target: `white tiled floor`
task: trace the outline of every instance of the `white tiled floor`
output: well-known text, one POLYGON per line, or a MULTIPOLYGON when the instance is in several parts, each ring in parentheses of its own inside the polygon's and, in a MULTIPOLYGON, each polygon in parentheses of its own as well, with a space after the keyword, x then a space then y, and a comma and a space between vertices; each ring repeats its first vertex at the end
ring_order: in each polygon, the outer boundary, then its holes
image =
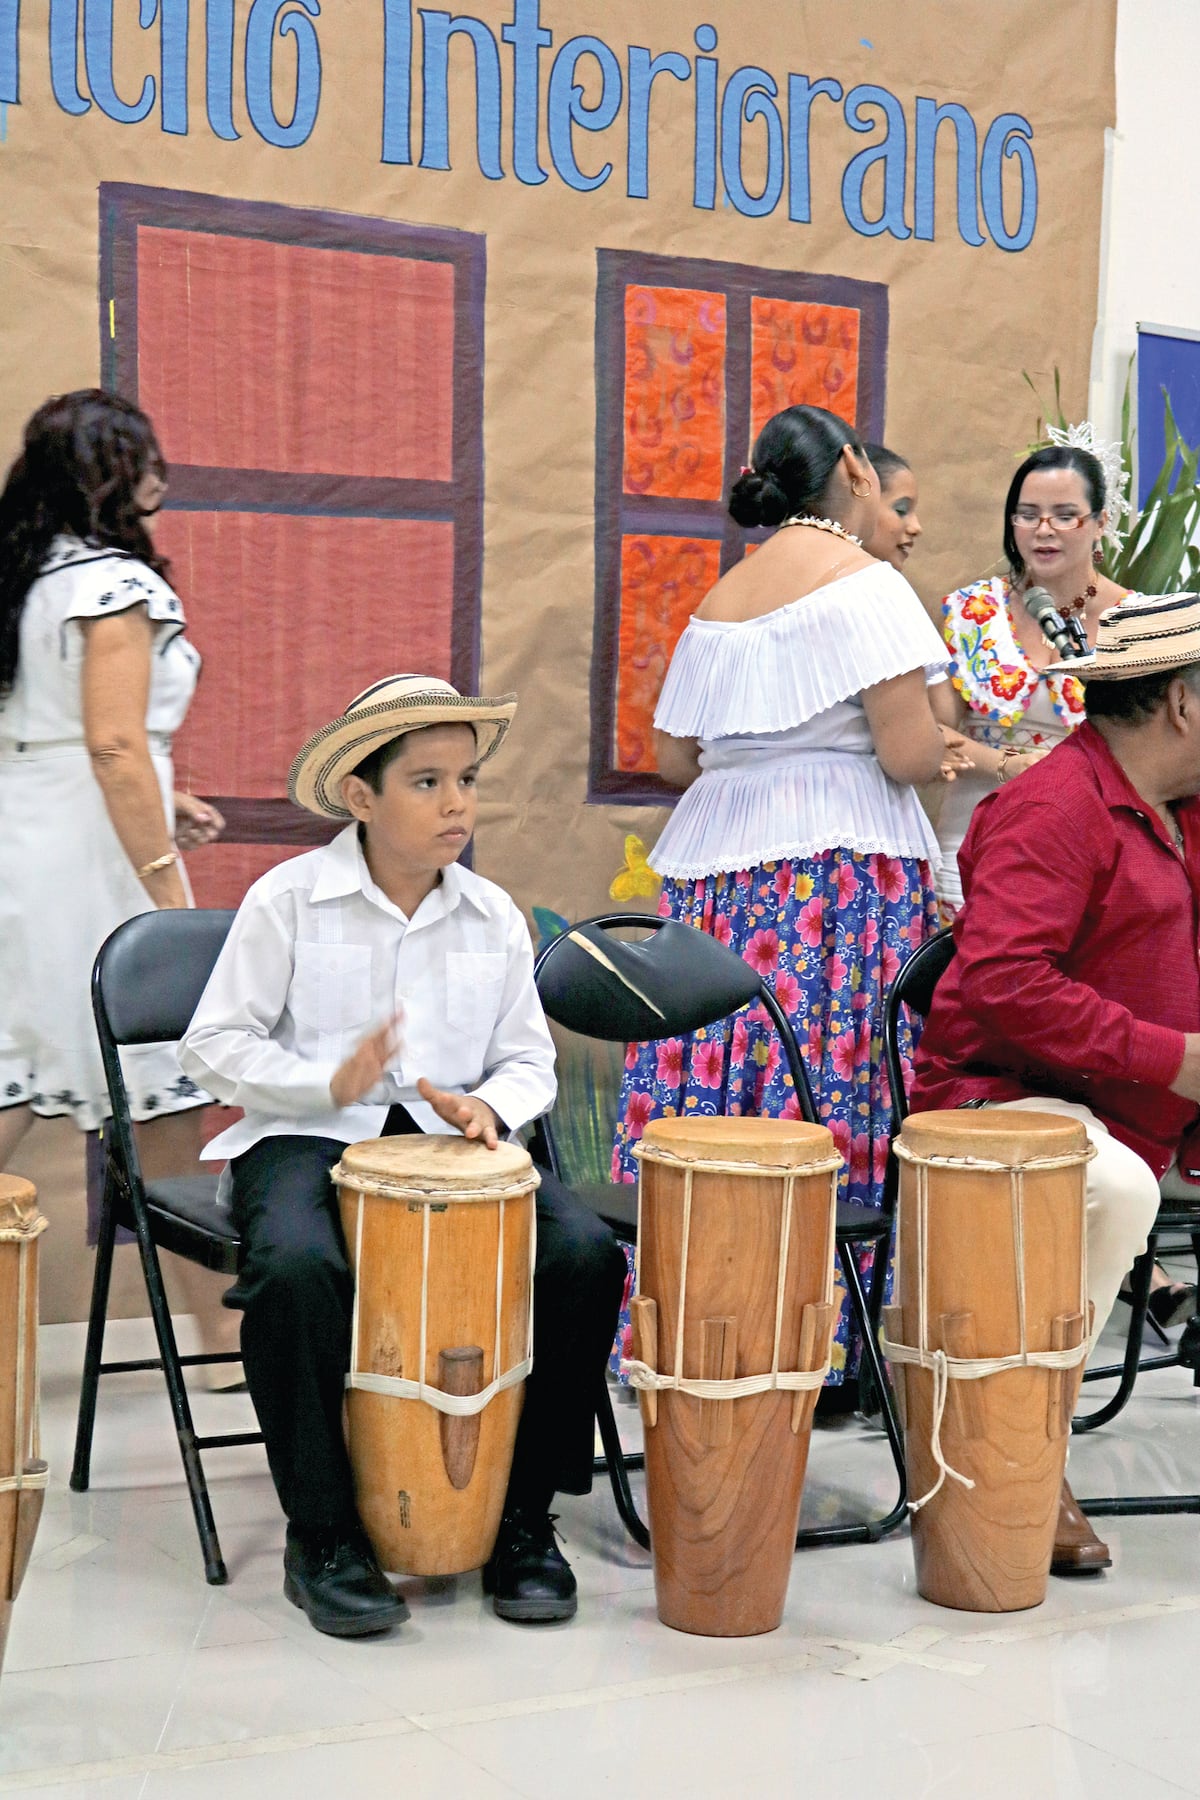
MULTIPOLYGON (((259 1449, 210 1452, 207 1466, 231 1583, 207 1588, 158 1376, 115 1377, 103 1389, 90 1494, 67 1490, 83 1328, 57 1325, 43 1331, 44 1432, 54 1477, 29 1574, 18 1602, 0 1690, 0 1795, 33 1792, 66 1800, 209 1800, 210 1796, 411 1795, 423 1800, 592 1800, 592 1796, 777 1796, 856 1791, 884 1800, 951 1795, 967 1800, 1120 1800, 1200 1794, 1200 1737, 1190 1683, 1200 1625, 1200 1520, 1185 1516, 1104 1521, 1116 1566, 1100 1580, 1052 1583, 1043 1608, 1003 1618, 941 1611, 917 1597, 907 1532, 876 1546, 804 1552, 795 1562, 784 1624, 777 1633, 744 1641, 687 1638, 657 1623, 649 1560, 621 1534, 607 1489, 562 1505, 562 1527, 583 1595, 578 1619, 564 1628, 506 1627, 484 1605, 477 1577, 407 1585, 413 1620, 387 1639, 348 1644, 319 1636, 281 1596, 282 1525, 259 1449)), ((1200 1489, 1200 1402, 1185 1372, 1143 1378, 1132 1406, 1106 1432, 1074 1441, 1071 1474, 1077 1493, 1200 1489)), ((888 1462, 880 1435, 848 1420, 816 1432, 804 1507, 807 1520, 886 1499, 888 1462)), ((242 1430, 252 1422, 245 1398, 200 1394, 196 1402, 200 1430, 242 1430)), ((110 1354, 139 1353, 147 1326, 136 1320, 111 1327, 110 1354)), ((622 1427, 636 1434, 636 1413, 621 1408, 622 1427)))

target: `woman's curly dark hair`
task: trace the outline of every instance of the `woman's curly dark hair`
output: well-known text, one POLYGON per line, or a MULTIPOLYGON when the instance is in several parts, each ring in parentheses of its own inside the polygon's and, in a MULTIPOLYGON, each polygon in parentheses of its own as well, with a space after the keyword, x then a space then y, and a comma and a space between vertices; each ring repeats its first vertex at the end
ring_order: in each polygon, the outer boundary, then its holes
POLYGON ((16 677, 21 616, 29 589, 37 578, 55 536, 66 531, 90 546, 116 549, 137 557, 165 577, 170 566, 156 552, 133 494, 148 472, 165 476, 165 465, 150 419, 127 399, 90 388, 50 398, 32 415, 25 428, 22 452, 11 467, 0 496, 0 697, 11 691, 16 677))

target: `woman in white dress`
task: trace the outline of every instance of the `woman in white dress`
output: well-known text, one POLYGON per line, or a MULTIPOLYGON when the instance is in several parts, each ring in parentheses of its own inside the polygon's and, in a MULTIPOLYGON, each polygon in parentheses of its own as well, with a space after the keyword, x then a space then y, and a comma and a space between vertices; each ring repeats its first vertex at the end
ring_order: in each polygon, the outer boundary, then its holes
MULTIPOLYGON (((946 665, 939 635, 904 576, 862 549, 878 519, 879 481, 855 433, 824 409, 795 405, 767 422, 728 504, 740 525, 778 527, 773 536, 728 572, 704 599, 674 651, 654 720, 659 772, 684 793, 649 860, 665 880, 660 911, 711 932, 768 977, 795 1030, 821 1113, 846 1161, 841 1196, 881 1206, 892 1108, 880 1051, 885 994, 902 963, 936 926, 933 875, 938 847, 913 786, 937 778, 946 753, 927 698, 926 679, 946 665)), ((634 1147, 649 1119, 666 1114, 796 1116, 798 1099, 762 1009, 750 1013, 685 1037, 629 1049, 613 1162, 614 1180, 635 1180, 634 1147)), ((844 1317, 834 1346, 834 1384, 853 1368, 844 1317)))
MULTIPOLYGON (((149 420, 129 402, 95 389, 52 398, 33 415, 0 497, 0 1164, 4 1169, 36 1117, 69 1116, 82 1132, 96 1129, 108 1114, 105 1083, 90 1005, 90 970, 98 948, 117 925, 139 912, 191 904, 177 846, 192 847, 218 836, 222 821, 211 807, 173 792, 171 738, 184 719, 197 679, 200 658, 184 636, 184 613, 146 526, 165 493, 165 466, 149 420)), ((172 1046, 150 1046, 124 1055, 133 1108, 149 1172, 178 1171, 194 1162, 204 1095, 183 1075, 172 1046)))

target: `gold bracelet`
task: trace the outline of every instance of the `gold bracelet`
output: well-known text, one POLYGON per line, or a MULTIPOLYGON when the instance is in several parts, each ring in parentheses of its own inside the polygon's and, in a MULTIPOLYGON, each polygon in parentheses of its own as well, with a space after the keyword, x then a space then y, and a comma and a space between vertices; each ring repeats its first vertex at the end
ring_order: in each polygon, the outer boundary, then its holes
POLYGON ((179 854, 177 850, 173 850, 149 862, 137 871, 138 880, 142 880, 155 873, 165 869, 179 861, 179 854))

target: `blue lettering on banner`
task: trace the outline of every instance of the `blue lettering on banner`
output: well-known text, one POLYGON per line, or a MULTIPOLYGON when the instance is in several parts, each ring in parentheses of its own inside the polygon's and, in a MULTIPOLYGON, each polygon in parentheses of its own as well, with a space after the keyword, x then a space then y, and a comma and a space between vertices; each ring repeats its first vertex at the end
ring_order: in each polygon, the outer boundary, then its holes
POLYGON ((0 105, 19 104, 19 46, 20 0, 0 0, 0 105))
POLYGON ((234 54, 234 0, 207 0, 206 27, 206 102, 208 122, 211 130, 222 140, 233 141, 241 137, 233 121, 232 108, 234 54))
POLYGON ((906 127, 903 109, 898 99, 886 89, 873 84, 859 84, 846 95, 843 111, 847 124, 858 133, 873 131, 877 121, 864 116, 864 107, 877 107, 883 114, 885 130, 883 139, 855 155, 845 169, 842 186, 843 211, 850 225, 858 234, 872 237, 888 232, 900 240, 911 236, 904 217, 906 170, 906 127), (879 162, 883 165, 883 209, 878 219, 868 220, 864 209, 863 188, 868 175, 879 162))
POLYGON ((812 102, 819 97, 824 96, 836 103, 842 101, 843 84, 831 78, 822 78, 812 83, 806 75, 790 74, 788 83, 789 191, 789 217, 793 222, 811 223, 811 196, 809 140, 812 102))
POLYGON ((49 31, 50 71, 54 98, 63 111, 78 117, 90 110, 91 102, 80 93, 78 83, 79 0, 50 0, 49 31))
POLYGON ((993 239, 1001 249, 1012 252, 1023 251, 1032 240, 1036 226, 1038 205, 1038 179, 1031 143, 1033 132, 1030 122, 1020 114, 1004 113, 994 120, 985 137, 980 174, 981 200, 985 221, 993 239), (1006 228, 1003 198, 1003 159, 1015 158, 1021 172, 1021 204, 1019 222, 1015 233, 1009 234, 1006 228))
POLYGON ((486 24, 470 16, 452 18, 448 12, 422 10, 423 44, 423 125, 421 169, 450 170, 448 89, 449 43, 452 35, 468 36, 474 48, 477 158, 481 173, 492 181, 504 178, 500 155, 501 117, 501 73, 497 44, 486 24))
POLYGON ((614 52, 597 37, 582 34, 569 40, 558 53, 551 68, 547 102, 547 123, 552 162, 563 181, 578 191, 591 191, 605 184, 612 172, 612 162, 606 162, 595 175, 584 175, 575 158, 573 131, 575 124, 591 133, 606 130, 615 120, 622 106, 623 85, 620 66, 614 52), (586 106, 583 86, 576 81, 579 62, 586 57, 594 58, 600 70, 601 88, 595 107, 586 106))
POLYGON ((553 34, 540 23, 540 0, 514 0, 513 22, 501 28, 501 40, 513 46, 513 172, 524 185, 539 185, 547 180, 546 172, 541 168, 538 155, 540 74, 540 51, 553 45, 553 34))
MULTIPOLYGON (((116 93, 113 65, 113 0, 85 0, 84 21, 84 49, 86 74, 91 94, 102 111, 111 119, 124 124, 137 124, 148 115, 155 102, 156 86, 153 76, 145 75, 137 102, 127 103, 116 93)), ((159 0, 139 0, 139 24, 144 31, 156 22, 159 0)))
POLYGON ((392 164, 411 164, 411 89, 412 21, 410 0, 384 0, 384 84, 382 150, 381 161, 392 164))
POLYGON ((979 231, 976 194, 977 136, 974 122, 967 109, 956 103, 939 106, 934 99, 918 97, 916 101, 914 200, 914 236, 920 240, 933 241, 936 221, 936 153, 938 130, 948 120, 955 127, 957 218, 959 234, 966 243, 978 247, 986 241, 979 231))
POLYGON ((312 21, 320 16, 320 0, 253 0, 247 25, 245 68, 247 110, 254 128, 265 141, 279 148, 291 148, 308 141, 315 124, 320 102, 322 72, 319 42, 312 21), (285 125, 275 113, 273 91, 273 64, 277 37, 292 36, 295 40, 296 69, 295 100, 291 118, 285 125))
POLYGON ((161 122, 164 133, 186 137, 188 130, 188 84, 189 0, 161 0, 162 8, 160 57, 161 79, 161 122))
MULTIPOLYGON (((559 45, 543 14, 561 0, 510 0, 511 17, 495 29, 479 18, 405 0, 378 0, 382 88, 380 159, 385 164, 413 166, 414 113, 419 111, 421 170, 451 169, 450 60, 468 39, 474 83, 455 83, 455 105, 468 108, 473 91, 476 160, 482 177, 539 188, 550 179, 544 153, 558 180, 579 193, 605 186, 623 152, 627 197, 645 201, 651 194, 651 118, 662 140, 678 145, 690 107, 693 117, 692 207, 711 212, 720 199, 748 219, 770 218, 785 204, 788 222, 805 227, 813 222, 811 133, 818 100, 830 103, 819 116, 826 167, 836 129, 876 137, 844 160, 840 199, 846 223, 859 236, 931 242, 938 236, 937 165, 954 170, 953 227, 963 244, 1021 253, 1037 233, 1039 192, 1032 124, 1020 111, 1002 111, 987 126, 959 101, 917 95, 908 105, 883 85, 862 82, 846 92, 838 78, 745 65, 722 74, 715 26, 699 22, 689 51, 635 44, 614 47, 598 34, 574 35, 559 45), (615 129, 607 159, 586 158, 580 136, 615 129), (414 74, 416 18, 422 27, 419 72, 414 74)), ((49 81, 57 107, 76 118, 96 109, 121 125, 138 126, 157 109, 163 133, 188 136, 190 59, 204 54, 207 129, 218 139, 236 142, 235 91, 241 63, 246 113, 257 136, 281 150, 305 144, 316 127, 322 97, 321 0, 119 0, 62 0, 47 0, 49 81), (158 76, 123 63, 118 92, 114 38, 125 56, 125 24, 158 34, 158 76), (276 112, 276 93, 289 85, 276 60, 286 39, 289 73, 294 60, 294 99, 287 117, 276 112)), ((22 0, 0 0, 0 108, 20 105, 22 0)), ((950 229, 950 203, 943 201, 942 222, 950 229)))
MULTIPOLYGON (((719 66, 717 60, 707 53, 695 58, 696 97, 695 102, 694 170, 693 204, 696 209, 712 210, 716 205, 717 101, 719 66)), ((706 53, 717 47, 717 33, 710 24, 701 24, 694 33, 694 42, 699 50, 706 53)))
POLYGON ((648 165, 649 159, 649 121, 653 83, 661 74, 670 74, 680 81, 690 81, 692 70, 687 57, 673 51, 654 56, 646 47, 630 46, 628 52, 628 134, 627 193, 630 198, 647 199, 649 191, 648 165))
POLYGON ((782 120, 775 101, 778 91, 775 81, 766 70, 752 66, 737 69, 726 84, 721 111, 721 169, 726 190, 734 207, 745 216, 762 217, 774 211, 782 194, 784 177, 784 136, 782 120), (767 131, 767 168, 764 188, 760 195, 753 195, 746 186, 742 174, 743 124, 760 117, 765 120, 767 131))

